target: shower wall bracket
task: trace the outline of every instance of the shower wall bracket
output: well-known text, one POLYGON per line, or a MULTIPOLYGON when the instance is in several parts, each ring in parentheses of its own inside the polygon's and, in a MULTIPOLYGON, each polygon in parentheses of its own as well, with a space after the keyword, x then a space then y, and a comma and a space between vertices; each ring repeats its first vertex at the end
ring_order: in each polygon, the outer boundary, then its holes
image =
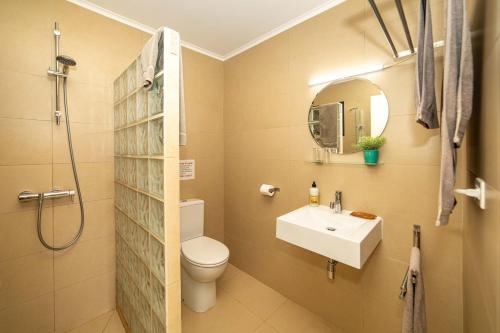
POLYGON ((455 189, 455 192, 476 199, 477 202, 480 208, 484 210, 486 207, 486 184, 484 180, 480 178, 476 178, 475 181, 475 188, 471 189, 455 189))

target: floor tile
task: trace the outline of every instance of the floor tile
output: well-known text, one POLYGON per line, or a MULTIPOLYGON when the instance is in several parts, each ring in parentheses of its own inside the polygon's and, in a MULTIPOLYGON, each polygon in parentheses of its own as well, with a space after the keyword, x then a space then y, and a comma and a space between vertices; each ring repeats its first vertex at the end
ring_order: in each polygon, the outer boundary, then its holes
POLYGON ((246 273, 234 268, 230 276, 219 284, 219 287, 223 289, 233 297, 244 305, 261 319, 265 320, 285 302, 286 298, 274 290, 246 273))
POLYGON ((229 263, 226 268, 222 276, 219 277, 216 282, 217 282, 217 287, 219 287, 223 286, 226 282, 237 274, 237 273, 241 271, 233 265, 229 263))
POLYGON ((115 311, 110 318, 108 323, 103 332, 104 333, 126 333, 126 332, 119 316, 117 312, 115 311))
POLYGON ((256 333, 280 333, 277 331, 271 326, 266 323, 262 323, 264 324, 258 328, 255 332, 256 333))
POLYGON ((287 300, 285 304, 282 306, 267 320, 267 324, 271 326, 279 332, 282 333, 341 333, 342 331, 334 327, 319 316, 291 301, 287 300))
POLYGON ((106 313, 105 313, 78 327, 67 332, 70 333, 88 333, 103 332, 110 319, 114 312, 115 311, 110 311, 106 313))
POLYGON ((254 332, 263 322, 255 315, 247 309, 240 303, 231 297, 228 293, 223 290, 218 290, 217 303, 215 307, 204 313, 196 313, 192 311, 185 305, 182 306, 182 333, 232 333, 236 332, 241 333, 254 332))

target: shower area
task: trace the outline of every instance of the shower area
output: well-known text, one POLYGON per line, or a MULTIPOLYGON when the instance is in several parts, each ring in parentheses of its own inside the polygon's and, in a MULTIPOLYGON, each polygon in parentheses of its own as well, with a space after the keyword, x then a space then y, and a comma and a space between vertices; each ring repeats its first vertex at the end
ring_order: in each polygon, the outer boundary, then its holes
POLYGON ((68 2, 43 0, 36 4, 8 3, 2 9, 0 25, 5 43, 11 45, 0 58, 0 71, 9 85, 3 88, 0 128, 2 158, 0 158, 0 244, 0 332, 71 332, 84 328, 101 332, 117 318, 129 332, 162 332, 180 330, 178 135, 180 47, 178 33, 164 27, 160 31, 154 81, 149 89, 144 88, 139 54, 151 35, 87 11, 68 2), (24 41, 14 40, 14 35, 22 35, 24 41))

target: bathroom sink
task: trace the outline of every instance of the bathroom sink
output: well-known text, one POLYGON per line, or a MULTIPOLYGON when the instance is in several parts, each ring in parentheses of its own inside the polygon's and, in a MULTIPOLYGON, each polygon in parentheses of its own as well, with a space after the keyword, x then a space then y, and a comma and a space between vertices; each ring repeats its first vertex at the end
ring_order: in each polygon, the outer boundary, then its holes
POLYGON ((311 207, 305 206, 277 218, 276 237, 287 242, 359 269, 361 268, 382 238, 382 217, 377 217, 374 221, 350 216, 351 211, 344 211, 340 214, 334 213, 332 209, 326 206, 311 207))

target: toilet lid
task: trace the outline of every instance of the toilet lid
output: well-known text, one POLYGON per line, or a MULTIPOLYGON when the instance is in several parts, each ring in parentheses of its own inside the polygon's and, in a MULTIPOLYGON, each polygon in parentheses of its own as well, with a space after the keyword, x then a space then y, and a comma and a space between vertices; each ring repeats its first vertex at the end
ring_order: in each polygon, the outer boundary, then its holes
POLYGON ((181 247, 181 252, 185 258, 194 264, 202 266, 214 266, 227 261, 229 254, 229 250, 223 243, 205 236, 201 236, 193 239, 182 242, 181 247))

